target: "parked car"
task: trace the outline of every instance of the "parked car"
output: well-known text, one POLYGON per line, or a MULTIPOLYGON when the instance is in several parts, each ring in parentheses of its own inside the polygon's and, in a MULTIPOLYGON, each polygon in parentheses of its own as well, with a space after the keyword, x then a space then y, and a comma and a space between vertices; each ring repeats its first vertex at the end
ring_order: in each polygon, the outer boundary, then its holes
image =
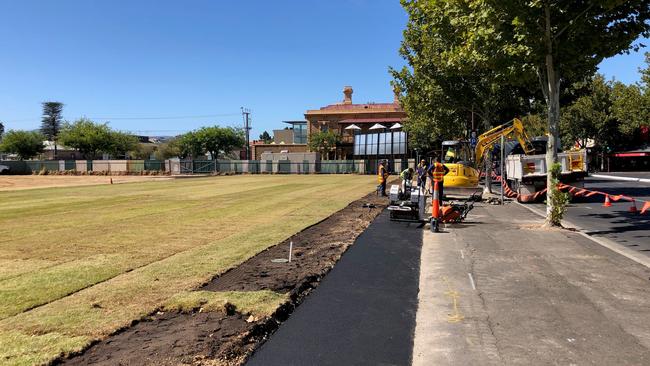
POLYGON ((4 165, 0 165, 0 174, 5 174, 9 173, 10 169, 8 166, 4 165))

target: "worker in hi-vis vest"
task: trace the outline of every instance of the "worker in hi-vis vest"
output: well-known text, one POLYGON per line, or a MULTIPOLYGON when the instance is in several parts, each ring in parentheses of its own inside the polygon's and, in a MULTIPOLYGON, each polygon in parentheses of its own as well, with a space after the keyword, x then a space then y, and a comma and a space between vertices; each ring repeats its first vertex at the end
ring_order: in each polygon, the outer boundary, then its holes
POLYGON ((445 165, 440 162, 440 156, 436 155, 434 162, 429 168, 428 172, 431 179, 431 189, 433 193, 435 182, 438 182, 438 190, 439 198, 441 202, 444 198, 444 176, 450 171, 445 165))
POLYGON ((387 168, 387 162, 386 160, 382 160, 379 164, 378 173, 378 179, 380 186, 380 194, 383 196, 387 196, 386 191, 386 185, 389 174, 387 168))

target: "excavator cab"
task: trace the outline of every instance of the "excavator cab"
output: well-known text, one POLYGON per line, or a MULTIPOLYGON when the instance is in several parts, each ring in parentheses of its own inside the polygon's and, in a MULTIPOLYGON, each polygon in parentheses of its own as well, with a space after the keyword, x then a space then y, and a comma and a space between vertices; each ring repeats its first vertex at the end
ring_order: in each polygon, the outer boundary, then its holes
POLYGON ((478 186, 479 174, 474 165, 471 158, 471 147, 467 141, 450 140, 442 142, 442 163, 449 169, 449 173, 444 176, 445 196, 461 198, 471 198, 476 192, 476 187, 478 186))
POLYGON ((461 162, 467 165, 471 165, 471 151, 469 143, 466 141, 451 140, 449 141, 443 141, 442 146, 443 153, 442 158, 442 162, 446 164, 452 164, 461 162))

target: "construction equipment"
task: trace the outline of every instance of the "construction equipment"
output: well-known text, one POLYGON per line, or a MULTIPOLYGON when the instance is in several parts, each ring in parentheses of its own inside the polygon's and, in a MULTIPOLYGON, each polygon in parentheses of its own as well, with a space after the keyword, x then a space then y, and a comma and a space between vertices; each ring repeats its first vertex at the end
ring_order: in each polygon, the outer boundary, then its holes
POLYGON ((490 149, 500 140, 501 136, 508 138, 516 138, 520 143, 525 153, 530 154, 534 153, 534 149, 524 129, 523 124, 519 119, 516 118, 506 123, 496 127, 482 134, 478 138, 474 153, 474 162, 471 158, 471 147, 467 141, 444 141, 442 145, 443 149, 443 157, 445 166, 449 169, 449 173, 444 177, 444 184, 446 196, 467 197, 469 193, 476 192, 478 187, 480 174, 480 168, 486 153, 490 149))
MULTIPOLYGON (((546 188, 548 168, 546 162, 546 154, 538 154, 536 155, 511 155, 506 158, 505 163, 505 168, 508 186, 514 191, 518 193, 517 198, 519 202, 529 202, 534 200, 534 193, 541 191, 546 188)), ((558 160, 562 168, 559 180, 563 183, 582 188, 584 185, 584 179, 587 175, 587 159, 585 150, 581 150, 569 152, 558 153, 558 160)))
POLYGON ((416 222, 421 223, 426 221, 426 196, 424 190, 418 186, 413 186, 412 181, 408 180, 404 182, 404 188, 400 185, 393 185, 390 187, 389 196, 390 203, 387 209, 390 211, 390 220, 393 221, 416 222))
POLYGON ((473 209, 474 205, 474 201, 465 201, 461 203, 452 202, 448 204, 441 206, 440 211, 440 218, 436 220, 431 219, 431 225, 430 229, 434 232, 439 232, 439 223, 459 223, 463 221, 467 216, 469 212, 473 209))

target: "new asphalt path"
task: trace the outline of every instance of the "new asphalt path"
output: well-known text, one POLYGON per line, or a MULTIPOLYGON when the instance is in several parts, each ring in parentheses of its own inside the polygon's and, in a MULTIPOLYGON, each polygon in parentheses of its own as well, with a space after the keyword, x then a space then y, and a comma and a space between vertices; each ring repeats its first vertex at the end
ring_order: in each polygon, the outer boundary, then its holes
POLYGON ((416 224, 396 223, 388 221, 388 213, 384 211, 355 242, 317 288, 291 316, 249 360, 248 365, 410 365, 412 360, 413 340, 418 300, 418 292, 422 230, 416 224))

